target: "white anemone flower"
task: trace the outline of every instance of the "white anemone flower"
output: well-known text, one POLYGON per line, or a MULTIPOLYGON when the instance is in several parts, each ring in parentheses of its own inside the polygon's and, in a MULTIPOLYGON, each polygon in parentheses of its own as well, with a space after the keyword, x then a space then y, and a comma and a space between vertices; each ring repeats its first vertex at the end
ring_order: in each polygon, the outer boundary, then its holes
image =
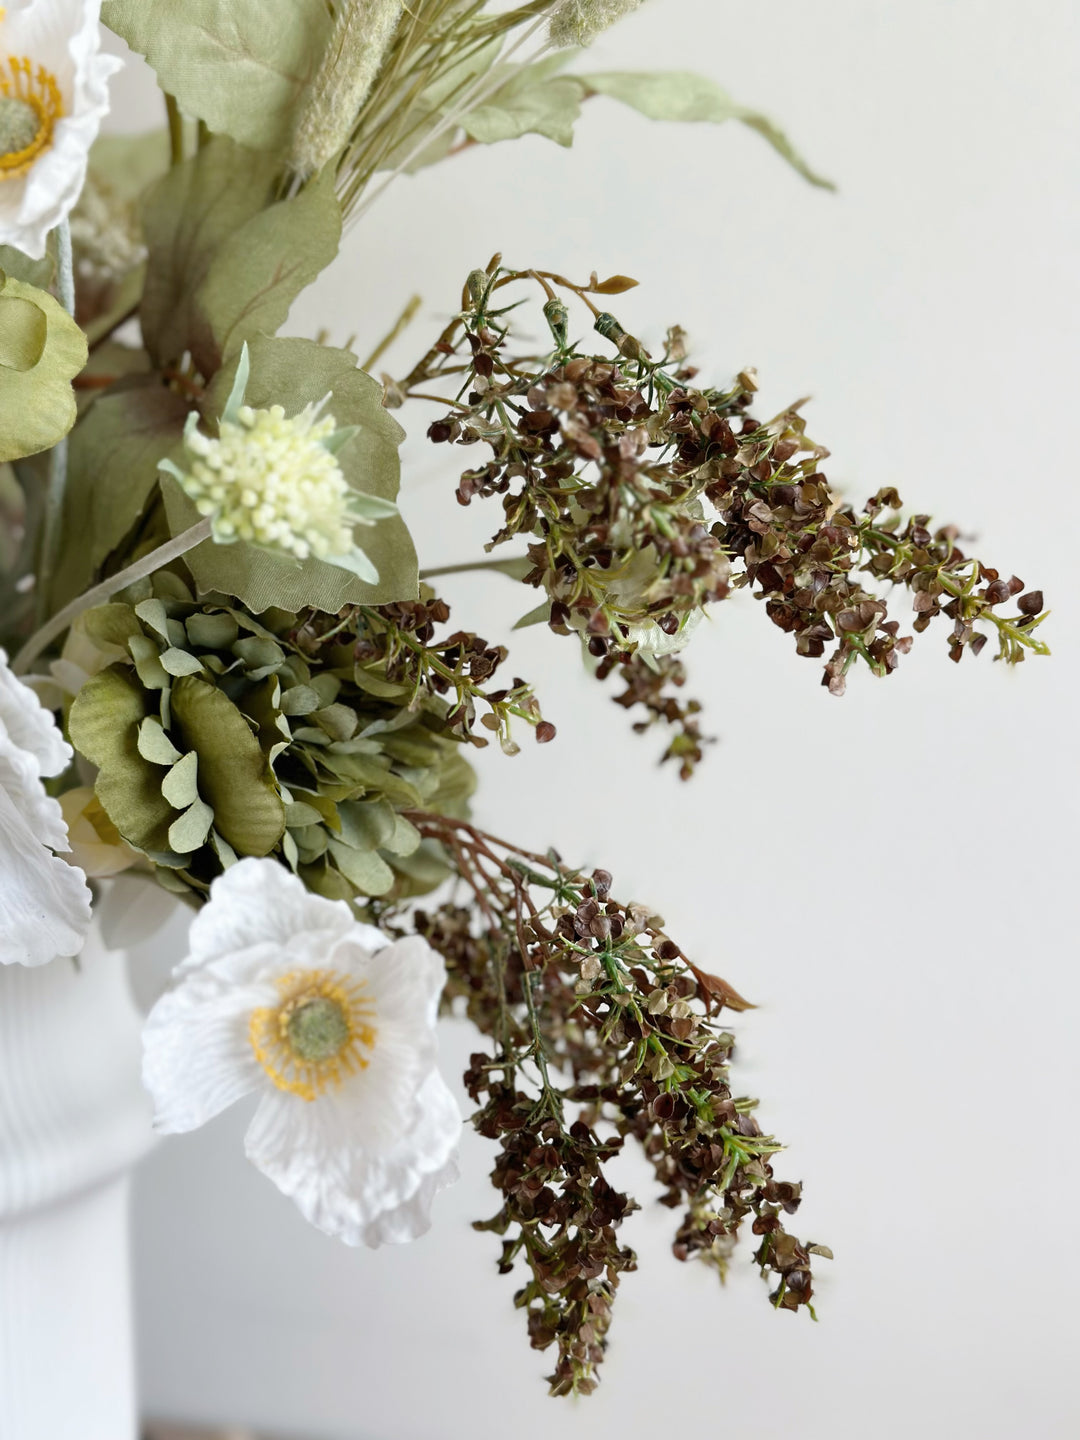
POLYGON ((155 1127, 166 1134, 193 1130, 251 1092, 261 1097, 246 1136, 246 1154, 316 1227, 352 1245, 408 1241, 427 1231, 435 1193, 457 1178, 456 1153, 462 1124, 458 1106, 436 1067, 436 1011, 446 972, 441 959, 419 935, 392 942, 377 929, 357 922, 347 904, 316 896, 272 859, 245 858, 212 883, 209 902, 192 923, 189 954, 174 971, 175 984, 150 1012, 144 1033, 144 1081, 155 1103, 155 1127))
POLYGON ((91 897, 82 872, 52 853, 71 849, 60 804, 46 793, 41 778, 60 774, 72 760, 72 750, 63 739, 50 712, 42 707, 33 691, 11 673, 5 652, 0 648, 0 964, 40 965, 58 956, 74 956, 81 950, 91 918, 91 897))
POLYGON ((109 108, 107 82, 123 62, 100 52, 100 0, 16 0, 0 10, 0 243, 13 245, 35 260, 44 257, 48 232, 66 219, 77 200, 85 180, 90 147, 109 108))

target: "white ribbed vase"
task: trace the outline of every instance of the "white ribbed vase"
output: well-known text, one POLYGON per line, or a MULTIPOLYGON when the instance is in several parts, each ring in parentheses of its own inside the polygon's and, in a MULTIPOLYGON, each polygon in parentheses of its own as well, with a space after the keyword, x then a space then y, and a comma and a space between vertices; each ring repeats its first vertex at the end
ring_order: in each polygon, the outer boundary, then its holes
POLYGON ((125 952, 105 948, 96 919, 78 963, 60 958, 41 968, 0 967, 0 1440, 136 1440, 136 1417, 127 1214, 130 1169, 151 1144, 150 1111, 140 1080, 140 1016, 129 990, 125 952))

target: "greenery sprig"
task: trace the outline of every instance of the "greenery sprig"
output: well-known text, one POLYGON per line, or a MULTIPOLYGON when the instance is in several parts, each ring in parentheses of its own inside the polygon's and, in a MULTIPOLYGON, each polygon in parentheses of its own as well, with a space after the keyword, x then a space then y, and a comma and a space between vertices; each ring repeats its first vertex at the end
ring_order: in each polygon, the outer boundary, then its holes
POLYGON ((412 913, 411 922, 445 958, 449 973, 445 1003, 461 1007, 493 1044, 493 1053, 474 1053, 464 1081, 480 1107, 472 1119, 477 1131, 501 1146, 491 1178, 503 1202, 496 1214, 476 1227, 504 1236, 499 1267, 504 1274, 523 1262, 527 1274, 514 1302, 526 1312, 532 1346, 558 1348, 551 1393, 589 1392, 595 1386, 620 1277, 636 1267, 636 1256, 618 1238, 619 1226, 638 1203, 612 1185, 603 1168, 629 1138, 640 1144, 663 1188, 663 1203, 684 1210, 672 1247, 679 1259, 702 1258, 723 1276, 736 1239, 748 1218, 760 1242, 754 1260, 777 1282, 770 1298, 779 1309, 811 1308, 811 1256, 829 1250, 797 1240, 783 1225, 800 1204, 800 1185, 774 1179, 771 1162, 781 1145, 762 1131, 754 1115, 757 1101, 734 1095, 728 1074, 735 1037, 719 1023, 722 1009, 745 1010, 749 1004, 725 981, 697 967, 666 933, 662 921, 646 908, 616 900, 608 872, 581 873, 552 851, 539 855, 490 836, 464 820, 412 811, 408 817, 424 837, 441 843, 470 901, 412 913))
POLYGON ((400 399, 432 387, 455 390, 452 406, 427 432, 432 440, 490 452, 459 476, 457 499, 500 497, 504 519, 486 549, 520 538, 527 540, 525 583, 543 591, 546 599, 520 623, 546 621, 557 634, 577 633, 602 678, 616 671, 627 684, 618 703, 644 706, 648 717, 637 729, 664 719, 678 732, 666 751, 687 778, 702 753, 695 704, 679 702, 684 669, 672 656, 708 607, 747 587, 762 601, 772 622, 794 636, 799 654, 826 659, 823 683, 841 695, 852 666, 862 661, 878 676, 890 675, 911 643, 892 616, 880 582, 909 590, 919 633, 940 613, 952 621, 948 649, 954 660, 985 645, 984 622, 998 631, 998 656, 1010 664, 1049 650, 1034 632, 1044 618, 1042 595, 963 552, 953 527, 932 528, 925 514, 902 522, 897 491, 881 489, 859 510, 836 493, 819 467, 827 452, 808 438, 799 403, 764 423, 750 415, 757 379, 746 370, 724 389, 697 385, 681 329, 672 327, 657 358, 592 298, 620 293, 635 283, 621 276, 579 285, 551 272, 508 270, 498 258, 468 277, 461 312, 392 394, 400 399), (540 288, 551 344, 539 354, 516 352, 511 317, 522 302, 511 289, 524 284, 540 288), (596 356, 570 337, 570 314, 559 292, 581 301, 614 356, 596 356), (998 613, 1016 595, 1017 614, 998 613))

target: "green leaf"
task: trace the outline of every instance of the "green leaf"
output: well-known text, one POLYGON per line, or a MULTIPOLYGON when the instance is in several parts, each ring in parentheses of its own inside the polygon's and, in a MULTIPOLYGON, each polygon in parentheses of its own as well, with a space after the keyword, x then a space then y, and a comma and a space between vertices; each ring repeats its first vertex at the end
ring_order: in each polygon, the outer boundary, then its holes
POLYGON ((309 686, 301 684, 286 689, 281 696, 280 703, 281 713, 287 716, 302 716, 307 715, 320 708, 322 703, 317 693, 309 686))
POLYGON ((541 623, 549 622, 551 610, 551 599, 546 599, 537 606, 519 618, 514 624, 512 630, 518 630, 531 627, 541 623))
POLYGON ((158 369, 177 362, 194 338, 203 348, 213 346, 213 334, 195 299, 219 251, 239 230, 272 204, 277 170, 272 158, 250 152, 220 136, 166 176, 147 193, 144 208, 144 226, 148 253, 148 265, 140 316, 145 344, 158 369))
POLYGON ((613 72, 577 76, 591 94, 605 95, 627 105, 654 120, 719 123, 734 119, 757 131, 810 183, 821 188, 834 189, 833 183, 817 174, 797 152, 780 129, 767 117, 740 105, 711 80, 692 72, 613 72))
POLYGON ((224 359, 257 334, 274 335, 286 319, 293 300, 336 257, 341 235, 341 208, 334 193, 333 176, 329 171, 295 197, 273 204, 222 242, 195 294, 193 304, 195 326, 190 345, 195 362, 204 375, 214 375, 224 359))
POLYGON ((35 287, 48 290, 54 281, 56 270, 52 244, 50 242, 45 256, 39 260, 33 260, 14 246, 0 245, 0 270, 10 277, 35 287))
POLYGON ((113 666, 87 681, 74 699, 69 716, 69 734, 75 748, 99 770, 95 788, 99 801, 123 837, 139 850, 163 851, 168 848, 167 830, 174 813, 160 789, 161 769, 141 756, 138 745, 140 727, 147 713, 148 696, 131 672, 113 666))
POLYGON ((110 193, 119 201, 128 202, 140 197, 151 183, 163 175, 169 168, 170 155, 168 133, 163 126, 150 131, 116 134, 100 134, 91 148, 87 172, 97 184, 107 186, 110 193))
POLYGON ((395 833, 396 811, 386 802, 345 801, 337 807, 341 823, 341 838, 348 845, 356 849, 366 851, 378 849, 392 839, 395 833))
MULTIPOLYGON (((382 405, 382 386, 357 368, 353 354, 302 339, 257 337, 250 342, 251 373, 246 400, 256 409, 280 402, 290 414, 330 393, 327 410, 340 425, 358 425, 358 432, 337 458, 345 477, 356 490, 395 500, 401 479, 398 447, 405 433, 382 405)), ((295 613, 309 606, 334 614, 347 604, 376 604, 418 596, 417 560, 412 538, 403 520, 397 515, 358 532, 358 540, 379 571, 378 584, 367 584, 340 567, 314 559, 301 564, 242 542, 223 546, 207 540, 184 557, 199 590, 231 594, 256 613, 275 606, 295 613)), ((161 482, 170 528, 176 535, 200 519, 194 505, 174 481, 167 477, 161 482)), ((229 394, 235 358, 219 371, 205 398, 209 429, 229 394)))
POLYGON ((194 676, 183 676, 173 684, 171 699, 173 725, 184 747, 198 752, 200 793, 213 810, 216 831, 240 854, 262 856, 271 852, 285 830, 285 810, 266 757, 241 712, 219 689, 194 676))
POLYGON ((162 666, 168 674, 175 677, 199 673, 203 668, 202 664, 199 659, 188 651, 174 647, 168 647, 160 656, 162 666))
POLYGON ((184 755, 170 769, 161 782, 161 793, 174 809, 182 810, 193 804, 199 798, 198 785, 198 754, 192 751, 184 755))
POLYGON ((162 89, 176 96, 183 112, 205 121, 209 128, 255 148, 279 149, 288 143, 297 111, 318 68, 330 34, 331 10, 324 0, 105 0, 101 18, 156 70, 162 89))
POLYGON ((87 363, 87 341, 81 329, 49 293, 5 274, 0 290, 0 307, 18 301, 16 307, 0 310, 0 334, 12 330, 11 355, 26 361, 40 339, 39 322, 31 312, 43 317, 46 332, 36 362, 9 369, 0 350, 0 463, 26 457, 51 447, 71 429, 76 417, 76 405, 71 382, 87 363))
POLYGON ((250 152, 221 136, 169 174, 147 195, 145 223, 149 257, 141 316, 146 345, 157 365, 168 365, 189 350, 199 370, 208 378, 247 340, 260 333, 273 334, 284 321, 294 299, 336 255, 341 233, 341 214, 330 173, 292 198, 274 201, 277 170, 270 158, 250 152))
MULTIPOLYGON (((42 308, 29 299, 13 295, 0 295, 0 367, 24 372, 36 365, 44 353, 48 329, 46 316, 42 308)), ((0 284, 4 283, 7 277, 1 277, 0 284)))
POLYGON ((52 601, 55 609, 86 589, 100 566, 138 521, 158 488, 157 463, 180 445, 187 405, 181 397, 161 384, 158 376, 136 377, 99 396, 80 420, 71 437, 60 556, 52 601))
POLYGON ((468 113, 462 120, 462 126, 471 139, 486 144, 518 138, 529 133, 540 134, 564 146, 572 145, 574 125, 581 113, 581 104, 587 89, 578 77, 559 74, 567 59, 566 54, 559 54, 532 64, 513 67, 510 77, 484 104, 468 113))
POLYGON ((359 851, 340 841, 330 838, 328 848, 338 870, 359 892, 369 895, 381 895, 386 893, 394 884, 394 874, 388 864, 372 851, 359 851))
POLYGON ((148 716, 139 725, 137 745, 140 755, 145 759, 159 765, 173 765, 182 758, 156 717, 148 716))
POLYGON ((230 648, 237 640, 239 631, 236 619, 225 613, 208 614, 196 612, 187 619, 185 628, 190 643, 202 649, 224 650, 230 648))
POLYGON ((169 675, 161 664, 158 647, 149 637, 139 632, 128 639, 128 646, 140 681, 147 690, 169 690, 169 675))
POLYGON ((185 812, 169 827, 168 838, 171 849, 181 854, 190 853, 200 848, 205 840, 215 817, 213 809, 202 800, 196 799, 185 812))

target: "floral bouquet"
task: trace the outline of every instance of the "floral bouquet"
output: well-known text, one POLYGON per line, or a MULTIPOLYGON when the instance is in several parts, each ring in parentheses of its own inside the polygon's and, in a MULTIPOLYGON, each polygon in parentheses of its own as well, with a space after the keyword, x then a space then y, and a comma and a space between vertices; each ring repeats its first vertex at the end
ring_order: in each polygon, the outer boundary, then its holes
POLYGON ((607 308, 637 282, 619 274, 569 277, 493 258, 466 276, 451 319, 404 374, 373 373, 420 303, 369 357, 280 330, 303 288, 336 259, 341 236, 403 174, 530 133, 568 145, 583 104, 604 97, 658 120, 748 124, 810 184, 825 185, 769 120, 690 73, 591 73, 583 50, 639 0, 15 0, 0 20, 0 760, 0 961, 32 967, 80 954, 98 897, 120 871, 170 891, 194 911, 188 952, 146 1023, 144 1077, 163 1133, 193 1130, 245 1095, 259 1095, 246 1153, 313 1225, 351 1245, 410 1240, 429 1227, 439 1191, 455 1179, 461 1113, 436 1063, 437 1015, 465 1014, 482 1036, 465 1076, 476 1129, 494 1143, 495 1214, 476 1223, 498 1235, 533 1347, 554 1350, 553 1394, 594 1388, 621 1275, 636 1265, 619 1227, 636 1202, 608 1179, 608 1163, 628 1143, 641 1146, 677 1219, 673 1252, 724 1269, 747 1224, 776 1309, 812 1311, 813 1262, 830 1251, 791 1232, 801 1186, 773 1173, 778 1144, 734 1085, 728 1016, 749 1004, 706 958, 687 956, 649 905, 620 896, 611 875, 486 833, 469 758, 474 747, 557 740, 529 683, 506 670, 507 649, 455 624, 397 508, 403 425, 441 447, 461 505, 486 504, 494 533, 476 564, 505 575, 506 617, 559 635, 684 781, 696 776, 707 740, 699 704, 685 696, 685 659, 699 621, 745 589, 840 697, 850 675, 890 676, 917 634, 935 625, 955 662, 994 639, 1006 664, 1041 652, 1042 595, 961 550, 956 529, 908 514, 891 487, 858 504, 832 489, 798 403, 772 418, 754 415, 755 375, 701 376, 679 325, 637 337, 607 308), (100 51, 102 21, 151 64, 163 91, 163 126, 137 136, 98 136, 116 61, 100 51))

